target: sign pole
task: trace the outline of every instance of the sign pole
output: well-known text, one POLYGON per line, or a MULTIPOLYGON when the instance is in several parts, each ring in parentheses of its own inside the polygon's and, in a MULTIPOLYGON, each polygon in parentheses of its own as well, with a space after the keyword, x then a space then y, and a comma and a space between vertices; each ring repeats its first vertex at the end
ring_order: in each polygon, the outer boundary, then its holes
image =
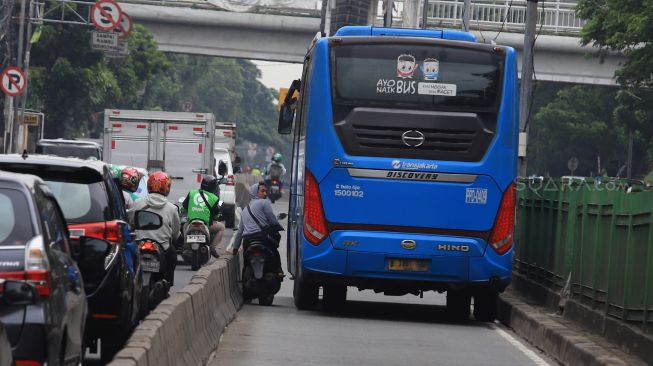
MULTIPOLYGON (((27 100, 28 92, 28 85, 26 85, 20 98, 21 112, 20 111, 21 118, 20 123, 21 121, 19 132, 22 138, 19 140, 21 145, 16 151, 20 153, 26 149, 27 149, 27 145, 28 127, 24 124, 25 118, 25 112, 27 100)), ((25 79, 28 80, 30 60, 31 43, 32 31, 32 23, 30 20, 27 25, 27 38, 28 42, 26 46, 26 50, 24 64, 24 71, 25 79)), ((29 19, 33 18, 34 5, 30 0, 29 13, 29 19)))

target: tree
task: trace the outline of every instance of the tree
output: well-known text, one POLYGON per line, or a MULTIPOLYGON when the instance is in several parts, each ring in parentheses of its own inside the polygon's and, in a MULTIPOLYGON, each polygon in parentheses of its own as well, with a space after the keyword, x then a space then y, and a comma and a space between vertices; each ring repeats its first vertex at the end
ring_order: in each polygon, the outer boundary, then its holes
POLYGON ((601 170, 606 170, 608 174, 614 176, 626 160, 627 132, 622 125, 616 123, 613 114, 617 103, 616 99, 617 89, 613 88, 577 85, 564 88, 557 92, 555 100, 540 109, 535 115, 533 120, 531 140, 529 147, 529 169, 533 173, 557 176, 570 174, 566 162, 572 157, 578 157, 579 167, 576 173, 581 175, 600 174, 597 156, 601 161, 601 170))
POLYGON ((156 45, 150 33, 144 27, 136 25, 129 38, 130 52, 127 57, 120 59, 106 59, 102 52, 95 51, 90 48, 90 33, 76 25, 44 25, 39 42, 33 45, 30 74, 30 90, 28 107, 42 110, 46 114, 45 137, 100 137, 103 123, 93 118, 105 108, 138 108, 141 92, 148 80, 165 71, 168 66, 166 57, 156 49, 156 45))
POLYGON ((591 41, 598 49, 597 55, 601 56, 609 52, 622 52, 626 58, 626 63, 614 74, 623 89, 617 94, 617 105, 614 112, 616 122, 635 135, 635 147, 640 150, 638 162, 644 161, 650 171, 653 160, 653 129, 651 125, 653 114, 653 61, 653 2, 646 0, 579 0, 577 8, 578 14, 587 21, 581 32, 582 42, 588 45, 591 41))

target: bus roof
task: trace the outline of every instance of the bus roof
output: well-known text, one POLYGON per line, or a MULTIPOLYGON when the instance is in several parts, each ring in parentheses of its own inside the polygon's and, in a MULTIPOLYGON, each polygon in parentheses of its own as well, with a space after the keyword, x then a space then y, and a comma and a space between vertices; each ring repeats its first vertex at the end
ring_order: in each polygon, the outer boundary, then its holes
POLYGON ((431 29, 416 29, 394 28, 388 28, 368 26, 346 26, 341 28, 336 32, 335 36, 339 36, 343 37, 348 36, 393 36, 414 37, 437 38, 462 41, 477 42, 476 36, 468 32, 445 29, 441 30, 431 29))

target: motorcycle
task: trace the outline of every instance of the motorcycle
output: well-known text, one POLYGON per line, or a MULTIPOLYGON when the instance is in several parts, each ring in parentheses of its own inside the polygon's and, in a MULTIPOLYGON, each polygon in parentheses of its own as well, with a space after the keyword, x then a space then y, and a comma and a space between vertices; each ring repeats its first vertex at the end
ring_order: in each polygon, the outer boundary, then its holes
POLYGON ((208 262, 210 255, 209 247, 211 239, 209 229, 205 223, 202 220, 194 219, 189 222, 185 233, 184 234, 184 243, 182 249, 182 257, 186 263, 190 263, 192 271, 198 270, 200 267, 208 262))
POLYGON ((272 203, 276 202, 275 201, 280 199, 282 195, 281 182, 278 178, 273 178, 269 181, 268 186, 268 197, 272 203))
MULTIPOLYGON (((277 246, 263 236, 245 240, 243 241, 244 259, 244 265, 242 277, 243 287, 243 296, 245 301, 248 302, 257 297, 260 305, 268 306, 272 304, 274 299, 275 294, 279 291, 283 277, 278 274, 279 264, 275 254, 277 246)), ((284 213, 278 215, 279 220, 285 218, 287 215, 284 213)), ((276 234, 284 228, 279 227, 276 234)))
MULTIPOLYGON (((171 285, 166 279, 166 273, 167 265, 164 252, 164 248, 162 244, 148 238, 137 239, 137 243, 141 257, 141 267, 143 271, 143 294, 144 294, 142 307, 144 311, 149 311, 153 309, 168 296, 171 285)), ((135 230, 157 230, 161 228, 163 224, 162 217, 155 213, 143 210, 138 210, 135 214, 135 230)))

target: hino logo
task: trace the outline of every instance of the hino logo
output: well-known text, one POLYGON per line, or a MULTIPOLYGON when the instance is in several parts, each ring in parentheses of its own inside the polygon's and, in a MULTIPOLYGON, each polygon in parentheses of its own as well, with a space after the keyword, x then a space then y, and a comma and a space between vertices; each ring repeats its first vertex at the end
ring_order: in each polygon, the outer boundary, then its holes
POLYGON ((401 245, 401 247, 408 250, 412 250, 416 248, 417 243, 413 240, 402 240, 401 245))
POLYGON ((441 251, 453 251, 468 252, 471 250, 470 249, 469 245, 462 245, 442 244, 438 244, 437 249, 441 251))
POLYGON ((423 133, 419 131, 415 130, 408 130, 402 134, 402 141, 406 146, 413 147, 417 147, 421 146, 424 142, 425 141, 425 137, 423 133))

